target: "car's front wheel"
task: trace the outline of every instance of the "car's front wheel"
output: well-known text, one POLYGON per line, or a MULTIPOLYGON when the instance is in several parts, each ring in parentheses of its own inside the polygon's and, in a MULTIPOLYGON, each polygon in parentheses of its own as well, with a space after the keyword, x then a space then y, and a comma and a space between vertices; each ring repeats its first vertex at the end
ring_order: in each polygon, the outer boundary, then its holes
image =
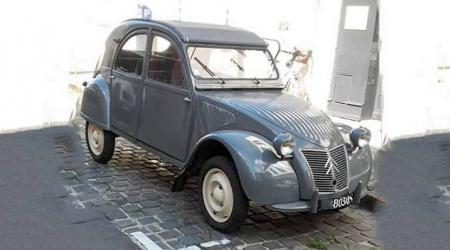
POLYGON ((96 125, 92 123, 86 122, 85 133, 88 148, 91 155, 94 160, 101 163, 105 163, 109 161, 112 157, 114 152, 115 144, 115 136, 110 131, 106 131, 96 125))
POLYGON ((248 200, 243 191, 236 172, 233 161, 223 156, 215 156, 205 162, 205 163, 200 174, 201 207, 208 223, 214 228, 224 233, 228 233, 238 228, 246 219, 248 211, 248 200))

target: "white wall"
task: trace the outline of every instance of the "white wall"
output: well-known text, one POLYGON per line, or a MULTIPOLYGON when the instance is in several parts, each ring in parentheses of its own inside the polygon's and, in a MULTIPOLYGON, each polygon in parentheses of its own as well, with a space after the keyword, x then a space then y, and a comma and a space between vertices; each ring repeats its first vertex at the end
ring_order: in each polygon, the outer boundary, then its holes
POLYGON ((4 35, 0 42, 1 48, 7 48, 2 55, 4 59, 0 61, 0 72, 2 76, 0 98, 0 131, 13 129, 39 126, 50 123, 68 121, 74 100, 67 88, 68 83, 80 84, 84 78, 88 78, 90 74, 76 76, 67 74, 71 71, 89 71, 93 69, 107 35, 120 21, 137 16, 137 3, 145 4, 151 8, 154 19, 192 21, 234 25, 253 30, 262 36, 280 39, 288 50, 295 46, 306 49, 315 47, 316 31, 316 9, 324 2, 334 2, 330 0, 301 0, 259 1, 219 0, 215 1, 197 0, 97 0, 57 1, 48 0, 30 1, 6 1, 0 10, 0 27, 4 35), (283 32, 279 30, 280 23, 284 23, 288 30, 283 32))
MULTIPOLYGON (((67 123, 73 109, 75 97, 68 89, 68 83, 81 84, 83 78, 70 76, 68 71, 80 71, 93 70, 98 56, 101 52, 106 37, 112 28, 124 19, 136 17, 138 1, 123 0, 119 1, 93 0, 59 1, 46 0, 30 1, 4 1, 0 10, 0 29, 3 35, 0 44, 2 51, 0 63, 0 74, 2 79, 0 83, 0 132, 45 126, 45 125, 67 123)), ((153 9, 156 18, 166 18, 173 19, 177 13, 177 0, 164 0, 159 2, 153 9)), ((90 77, 90 73, 83 77, 90 77)))
MULTIPOLYGON (((122 0, 30 1, 9 1, 0 8, 0 27, 5 35, 0 41, 4 59, 0 61, 0 72, 2 76, 0 98, 0 130, 41 125, 49 122, 66 120, 70 114, 73 101, 67 91, 67 83, 80 83, 82 78, 90 76, 74 77, 67 72, 92 70, 108 34, 120 21, 137 16, 137 3, 145 4, 151 8, 154 19, 206 22, 244 27, 264 37, 275 38, 281 41, 285 50, 294 47, 313 50, 313 61, 312 74, 305 81, 311 85, 310 95, 315 106, 326 109, 333 67, 341 0, 288 0, 268 1, 246 0, 122 0)), ((380 11, 381 65, 384 93, 383 131, 391 138, 414 134, 449 129, 450 122, 450 70, 438 70, 439 66, 450 66, 450 35, 446 26, 450 23, 449 6, 445 0, 415 1, 381 1, 380 11)))
POLYGON ((381 66, 381 72, 383 81, 384 97, 383 131, 391 138, 450 129, 450 79, 448 75, 448 70, 437 70, 438 66, 450 65, 450 34, 447 27, 450 22, 449 7, 448 1, 441 0, 427 1, 383 1, 380 6, 381 66))
POLYGON ((69 105, 60 93, 68 87, 62 83, 67 82, 68 63, 67 34, 70 32, 58 23, 64 21, 64 14, 58 10, 65 8, 65 4, 58 2, 53 3, 47 2, 21 2, 11 1, 3 4, 0 10, 0 28, 2 35, 0 42, 1 51, 0 70, 1 79, 0 86, 0 131, 22 127, 30 127, 44 124, 53 119, 58 120, 65 119, 59 116, 61 108, 65 105, 69 105), (42 7, 46 10, 44 14, 38 14, 42 7))
POLYGON ((312 77, 308 79, 310 86, 310 97, 313 104, 321 109, 326 110, 329 95, 335 56, 335 51, 337 44, 337 38, 340 18, 340 14, 342 1, 330 0, 318 0, 316 15, 317 22, 315 30, 315 36, 313 50, 313 66, 312 77))

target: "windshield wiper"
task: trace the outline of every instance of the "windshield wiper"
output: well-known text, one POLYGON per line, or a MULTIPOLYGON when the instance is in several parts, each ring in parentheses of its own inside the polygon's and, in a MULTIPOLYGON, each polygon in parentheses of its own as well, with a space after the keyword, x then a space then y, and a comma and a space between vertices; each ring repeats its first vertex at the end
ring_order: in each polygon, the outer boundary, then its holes
POLYGON ((212 77, 216 77, 215 78, 220 80, 221 82, 221 84, 225 84, 225 81, 219 76, 218 76, 207 66, 196 57, 194 57, 194 58, 199 65, 212 77))
POLYGON ((240 71, 244 71, 244 68, 237 62, 232 58, 230 58, 230 61, 237 66, 240 71))
POLYGON ((255 84, 260 84, 260 80, 256 77, 254 77, 253 80, 255 80, 255 84))

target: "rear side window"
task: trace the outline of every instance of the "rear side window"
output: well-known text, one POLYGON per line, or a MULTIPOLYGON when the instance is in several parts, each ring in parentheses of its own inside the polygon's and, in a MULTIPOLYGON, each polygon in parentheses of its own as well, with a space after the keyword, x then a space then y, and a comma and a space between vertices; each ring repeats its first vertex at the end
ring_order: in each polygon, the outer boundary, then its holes
POLYGON ((115 65, 115 69, 133 75, 140 76, 142 73, 143 66, 145 55, 147 39, 147 34, 136 34, 129 38, 123 45, 118 54, 115 65))

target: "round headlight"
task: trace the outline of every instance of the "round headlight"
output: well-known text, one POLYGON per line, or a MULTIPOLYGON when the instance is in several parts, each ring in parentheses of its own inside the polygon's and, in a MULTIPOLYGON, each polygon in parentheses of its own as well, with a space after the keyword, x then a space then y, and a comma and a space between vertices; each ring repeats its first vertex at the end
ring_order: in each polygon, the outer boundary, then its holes
POLYGON ((287 157, 291 156, 294 151, 295 147, 295 141, 292 135, 287 133, 282 133, 275 137, 273 141, 274 147, 277 152, 277 154, 283 157, 287 157))
POLYGON ((369 144, 371 137, 371 133, 368 129, 363 127, 359 127, 352 130, 349 136, 350 136, 350 140, 352 143, 354 147, 363 147, 369 144))

